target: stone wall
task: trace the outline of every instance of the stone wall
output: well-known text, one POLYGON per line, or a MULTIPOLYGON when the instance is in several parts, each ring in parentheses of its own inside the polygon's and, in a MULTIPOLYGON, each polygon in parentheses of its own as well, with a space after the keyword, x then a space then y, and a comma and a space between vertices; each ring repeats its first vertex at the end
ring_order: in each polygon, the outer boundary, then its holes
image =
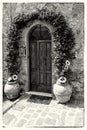
MULTIPOLYGON (((51 10, 55 10, 55 12, 60 12, 65 16, 66 20, 69 24, 69 25, 72 29, 75 35, 75 39, 76 45, 74 49, 73 48, 73 52, 75 52, 75 55, 76 57, 71 64, 71 69, 73 72, 71 76, 72 82, 71 80, 71 85, 73 85, 76 91, 76 92, 80 92, 80 96, 82 92, 82 96, 83 95, 84 87, 84 4, 82 3, 15 3, 11 4, 5 3, 3 5, 3 73, 4 83, 5 85, 8 76, 5 59, 7 51, 6 50, 8 36, 7 38, 7 32, 9 28, 9 26, 14 17, 18 15, 18 14, 22 12, 26 14, 31 14, 31 13, 36 11, 38 7, 40 9, 45 6, 46 6, 51 10)), ((26 56, 21 56, 22 60, 21 69, 20 77, 22 77, 22 81, 23 79, 26 87, 28 85, 27 72, 27 61, 26 56)), ((22 39, 20 47, 21 46, 25 48, 26 44, 26 42, 24 45, 23 39, 22 39)), ((56 81, 56 77, 54 74, 54 78, 56 81)), ((23 38, 25 33, 24 31, 23 38)))

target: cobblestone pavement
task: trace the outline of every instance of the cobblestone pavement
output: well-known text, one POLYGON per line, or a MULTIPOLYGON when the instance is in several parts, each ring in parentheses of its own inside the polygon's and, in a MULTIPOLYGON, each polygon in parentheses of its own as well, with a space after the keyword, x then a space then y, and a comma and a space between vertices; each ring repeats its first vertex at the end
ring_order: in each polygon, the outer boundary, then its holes
POLYGON ((83 127, 84 125, 84 106, 83 108, 81 100, 72 100, 69 102, 65 104, 58 104, 57 101, 50 98, 43 98, 35 96, 30 96, 27 94, 26 94, 22 96, 21 100, 12 106, 7 112, 3 114, 3 127, 26 127, 24 128, 33 127, 83 127))

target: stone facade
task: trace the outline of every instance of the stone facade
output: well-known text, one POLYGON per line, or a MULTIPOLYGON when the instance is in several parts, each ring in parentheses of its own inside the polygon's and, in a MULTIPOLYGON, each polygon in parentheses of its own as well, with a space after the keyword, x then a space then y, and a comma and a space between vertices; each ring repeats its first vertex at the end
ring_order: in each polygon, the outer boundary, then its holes
MULTIPOLYGON (((74 53, 75 51, 75 57, 76 57, 71 64, 71 69, 73 72, 71 76, 70 74, 71 80, 71 85, 73 85, 77 93, 79 92, 81 96, 81 92, 83 97, 84 85, 84 4, 82 3, 15 3, 11 4, 5 3, 3 5, 3 79, 4 83, 3 85, 5 84, 8 76, 7 68, 6 67, 6 63, 5 59, 7 52, 6 48, 7 44, 8 37, 7 36, 7 31, 9 31, 9 26, 11 22, 14 18, 16 16, 20 13, 22 12, 26 14, 30 14, 36 11, 38 7, 40 9, 45 6, 46 6, 51 10, 55 10, 55 12, 61 12, 64 16, 69 24, 69 25, 72 29, 75 35, 75 39, 76 45, 73 50, 74 53)), ((20 45, 20 53, 22 61, 21 66, 21 71, 19 75, 19 77, 24 83, 23 87, 25 86, 24 90, 28 91, 28 85, 29 79, 27 78, 28 76, 28 70, 27 72, 28 67, 27 58, 26 54, 27 52, 26 48, 27 44, 26 36, 29 30, 29 27, 25 27, 22 32, 22 37, 20 45), (23 54, 22 56, 22 50, 25 50, 25 55, 23 54)), ((55 70, 55 67, 51 69, 54 71, 52 72, 53 78, 53 82, 54 84, 57 78, 55 74, 53 74, 55 70)))

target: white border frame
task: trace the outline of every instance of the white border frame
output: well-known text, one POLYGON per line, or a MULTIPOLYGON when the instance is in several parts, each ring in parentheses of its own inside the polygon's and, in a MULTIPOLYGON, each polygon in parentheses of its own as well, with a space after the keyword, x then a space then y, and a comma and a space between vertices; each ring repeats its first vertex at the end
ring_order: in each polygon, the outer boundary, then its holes
MULTIPOLYGON (((65 3, 70 2, 72 3, 75 2, 79 3, 80 2, 84 3, 84 89, 85 89, 84 93, 85 91, 84 95, 85 103, 84 101, 85 107, 85 127, 81 128, 60 128, 63 129, 72 129, 72 130, 74 129, 79 130, 83 130, 81 129, 87 130, 87 106, 86 108, 87 104, 87 100, 86 102, 87 98, 87 86, 86 82, 87 72, 87 55, 86 57, 87 49, 87 11, 86 13, 87 7, 87 0, 42 0, 44 1, 40 0, 1 0, 0 3, 0 37, 1 35, 0 40, 0 50, 1 48, 0 55, 0 80, 1 78, 0 83, 0 101, 1 99, 0 103, 1 101, 0 106, 0 119, 1 117, 0 122, 0 129, 3 129, 2 126, 2 77, 3 79, 2 70, 2 15, 3 17, 2 13, 3 15, 2 4, 5 3, 24 3, 22 2, 26 3, 29 2, 27 3, 46 2, 56 2, 60 3, 65 2, 65 3)), ((12 129, 20 129, 18 128, 11 128, 12 129)), ((22 129, 28 129, 26 128, 20 128, 22 129)), ((7 129, 7 128, 3 128, 5 129, 7 129)), ((34 127, 33 129, 35 129, 34 127)), ((52 129, 54 129, 53 127, 52 129)), ((9 129, 8 129, 9 130, 10 128, 9 129)))

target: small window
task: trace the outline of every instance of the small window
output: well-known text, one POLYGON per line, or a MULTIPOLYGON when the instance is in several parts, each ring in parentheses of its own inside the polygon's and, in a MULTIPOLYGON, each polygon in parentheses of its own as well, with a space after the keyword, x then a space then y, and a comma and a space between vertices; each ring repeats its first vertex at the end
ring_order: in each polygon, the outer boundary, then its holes
POLYGON ((30 34, 30 40, 51 40, 51 36, 49 31, 47 27, 45 26, 41 26, 43 25, 39 24, 35 26, 34 26, 31 31, 30 34))

